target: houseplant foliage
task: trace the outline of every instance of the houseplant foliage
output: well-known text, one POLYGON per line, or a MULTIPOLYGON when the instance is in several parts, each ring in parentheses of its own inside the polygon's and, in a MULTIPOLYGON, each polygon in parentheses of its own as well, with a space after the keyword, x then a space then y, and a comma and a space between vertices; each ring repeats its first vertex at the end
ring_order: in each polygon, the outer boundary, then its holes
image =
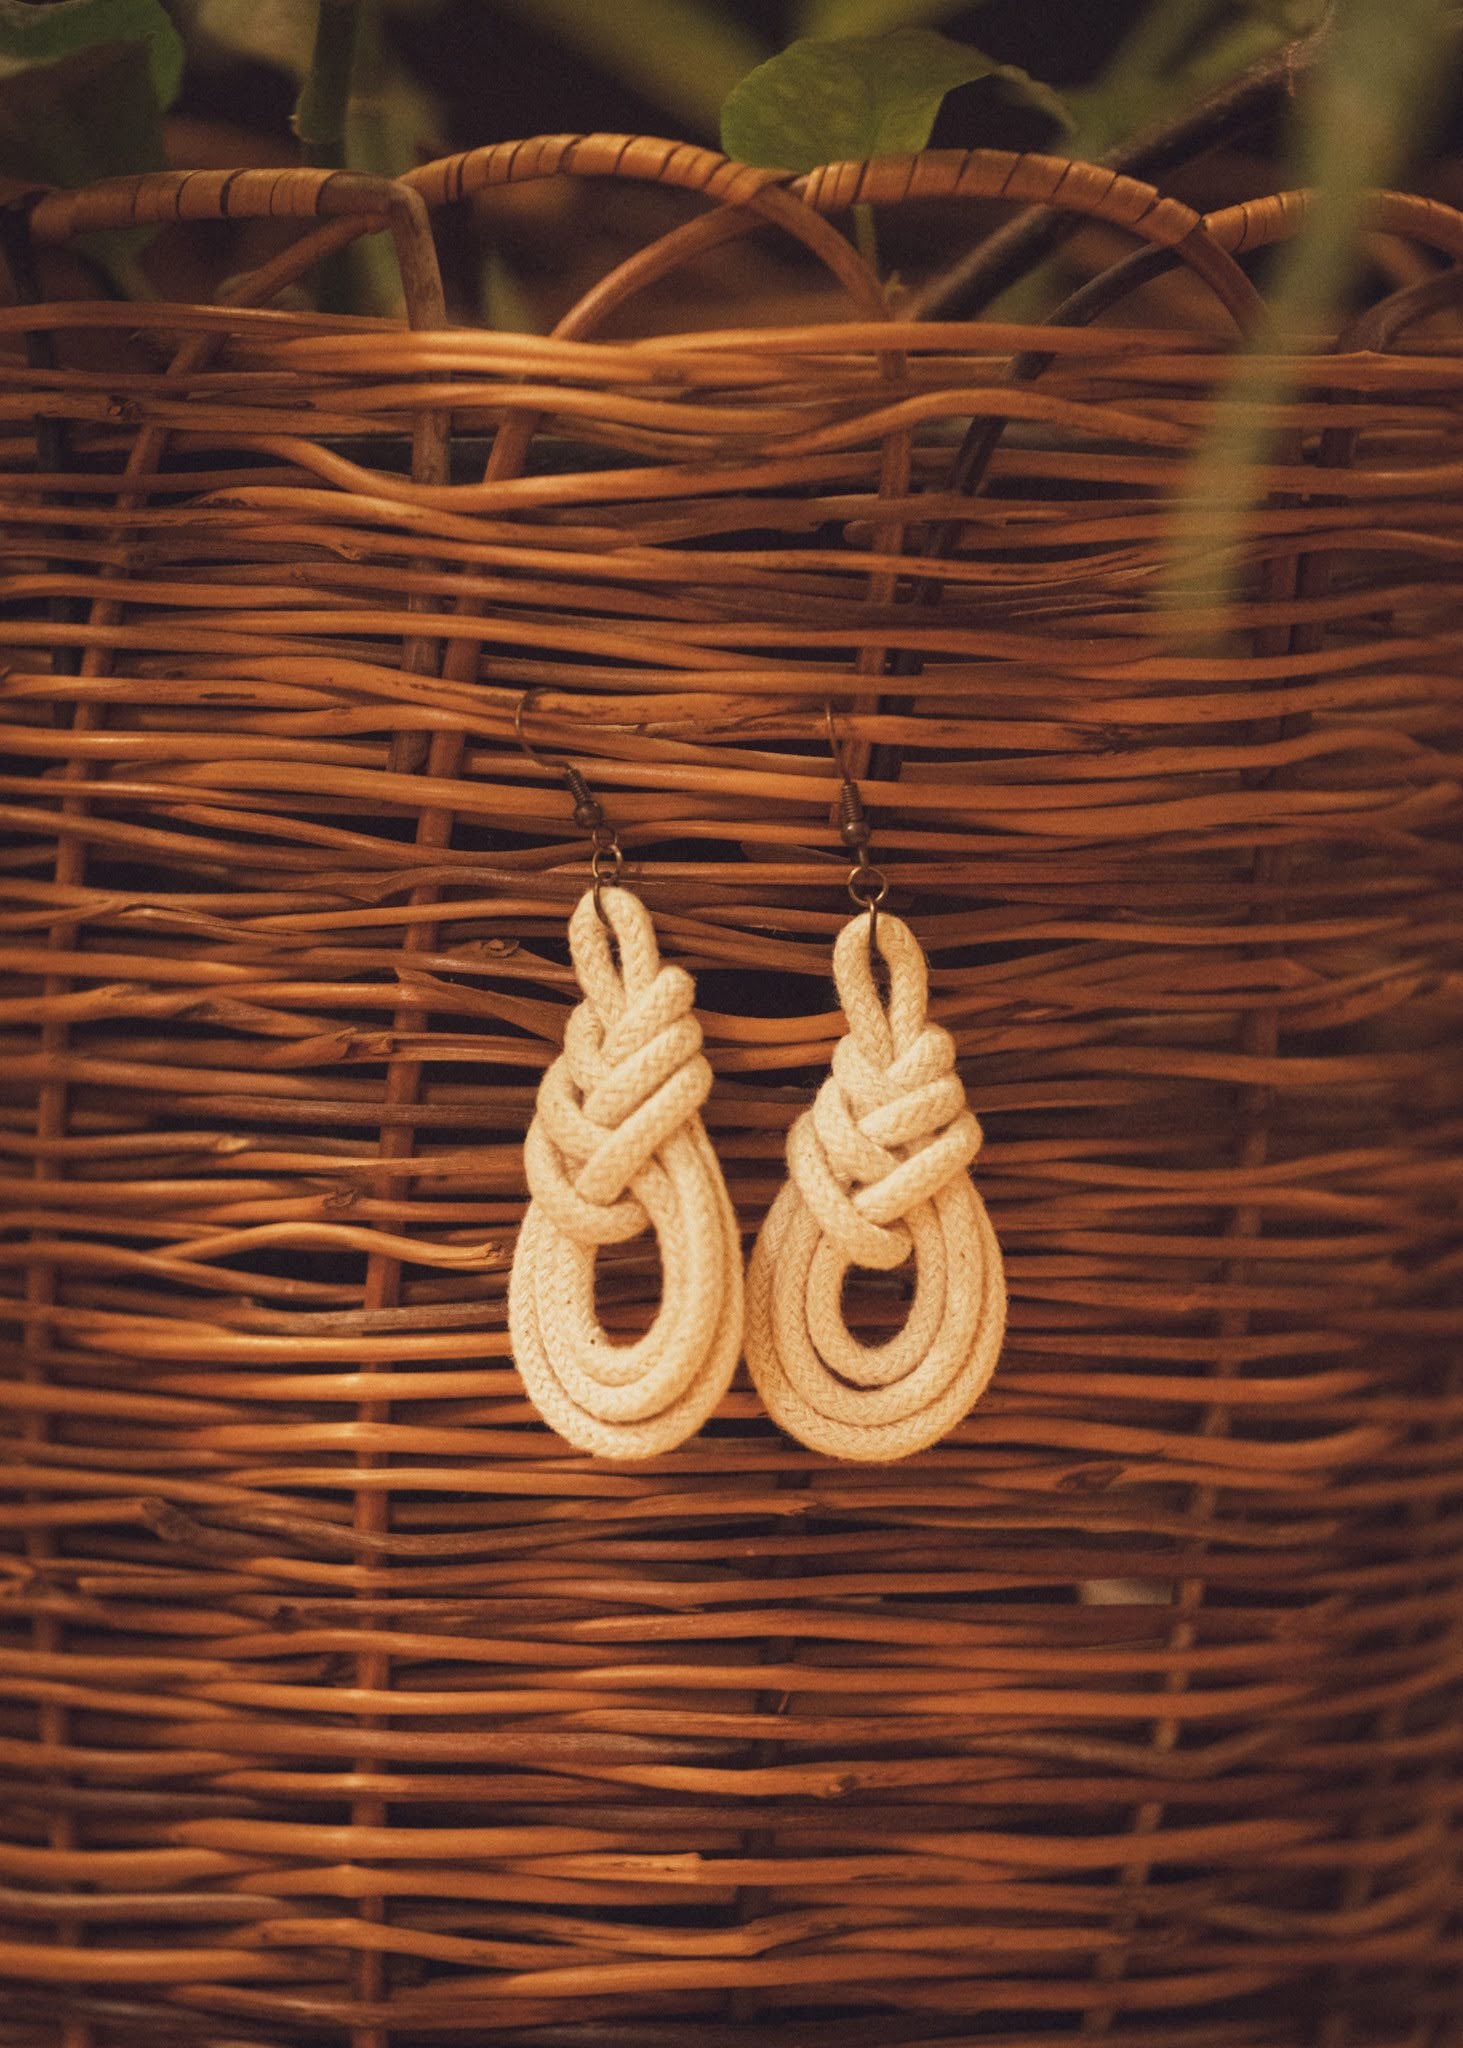
MULTIPOLYGON (((1198 102, 1217 100, 1222 118, 1237 79, 1282 68, 1305 83, 1293 142, 1294 182, 1314 189, 1319 200, 1269 296, 1272 320, 1262 345, 1283 351, 1327 323, 1358 263, 1366 192, 1398 178, 1423 147, 1455 76, 1457 0, 1156 0, 1138 15, 1095 81, 1064 94, 933 27, 960 9, 931 0, 807 0, 788 48, 757 63, 757 37, 724 9, 696 0, 630 0, 610 10, 591 0, 513 0, 514 11, 623 74, 694 128, 707 125, 707 82, 729 81, 719 118, 722 145, 738 159, 790 170, 925 147, 945 96, 955 87, 987 79, 1043 117, 1065 153, 1142 171, 1198 102)), ((184 48, 162 0, 0 0, 0 173, 20 182, 74 185, 163 164, 162 118, 181 84, 184 48)), ((393 6, 430 21, 437 0, 320 0, 317 8, 185 0, 182 17, 207 49, 232 48, 286 68, 298 83, 295 125, 304 161, 394 175, 407 169, 432 105, 384 41, 393 6)), ((1195 472, 1179 552, 1205 551, 1218 505, 1232 522, 1251 495, 1248 481, 1264 453, 1262 409, 1283 392, 1285 370, 1274 363, 1264 378, 1241 377, 1195 472)), ((147 289, 135 262, 138 237, 113 233, 91 247, 122 289, 147 289)), ((379 241, 357 256, 356 290, 365 308, 390 301, 389 266, 379 241)), ((872 216, 866 206, 853 212, 860 247, 877 262, 872 216)), ((325 277, 331 303, 349 303, 353 288, 337 269, 325 277)), ((491 39, 494 11, 481 7, 481 34, 491 39)), ((1210 560, 1229 559, 1222 532, 1210 560)))
MULTIPOLYGON (((916 0, 813 0, 795 11, 788 46, 779 60, 732 11, 695 0, 630 0, 611 10, 580 0, 515 0, 511 10, 577 52, 595 55, 664 107, 668 124, 699 140, 719 132, 730 153, 798 172, 821 162, 923 147, 942 99, 953 87, 989 78, 1043 114, 1065 153, 1099 160, 1180 119, 1194 103, 1282 59, 1294 75, 1322 52, 1328 88, 1318 92, 1295 156, 1297 169, 1337 187, 1373 181, 1421 144, 1450 70, 1440 58, 1457 8, 1448 0, 1245 0, 1159 0, 1139 13, 1091 82, 1057 92, 1022 68, 936 30, 960 7, 916 0)), ((158 166, 161 116, 177 96, 184 49, 162 0, 6 0, 0 15, 0 61, 6 69, 0 172, 58 184, 158 166), (71 114, 53 133, 32 117, 42 105, 71 114), (87 101, 92 78, 108 79, 102 100, 87 101), (69 69, 85 55, 93 68, 84 76, 69 69)), ((407 171, 433 117, 419 81, 385 40, 397 20, 428 26, 443 0, 322 0, 318 6, 180 0, 174 11, 204 64, 232 51, 282 69, 295 81, 306 161, 335 161, 388 176, 407 171)), ((473 15, 479 40, 490 51, 498 15, 484 4, 473 15)))

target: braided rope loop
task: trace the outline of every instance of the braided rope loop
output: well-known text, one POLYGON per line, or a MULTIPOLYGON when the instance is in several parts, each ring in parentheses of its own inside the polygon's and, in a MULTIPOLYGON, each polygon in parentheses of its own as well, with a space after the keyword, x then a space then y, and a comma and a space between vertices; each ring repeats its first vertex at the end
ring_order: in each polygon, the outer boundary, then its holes
POLYGON ((852 919, 834 945, 834 975, 849 1028, 813 1105, 794 1125, 787 1144, 788 1177, 758 1237, 747 1280, 747 1356, 753 1379, 774 1421, 807 1446, 840 1458, 887 1463, 926 1448, 962 1418, 989 1382, 1003 1339, 1006 1299, 1000 1248, 968 1171, 982 1140, 956 1071, 954 1041, 927 1017, 927 966, 909 926, 888 913, 852 919), (843 1289, 852 1266, 892 1272, 914 1258, 914 1297, 903 1329, 883 1344, 865 1347, 847 1328, 843 1289), (889 968, 887 1008, 873 981, 874 945, 889 968))
POLYGON ((513 1353, 529 1396, 550 1426, 576 1447, 608 1458, 644 1458, 669 1450, 699 1429, 729 1387, 740 1347, 743 1311, 740 1241, 734 1211, 699 1113, 712 1084, 688 973, 661 963, 649 912, 629 890, 604 884, 582 897, 569 922, 570 951, 585 999, 570 1015, 563 1052, 544 1075, 523 1153, 530 1200, 515 1253, 508 1298, 513 1353), (632 1344, 613 1343, 599 1322, 595 1304, 595 1258, 600 1246, 625 1242, 652 1226, 660 1246, 663 1279, 661 1304, 649 1330, 632 1344))

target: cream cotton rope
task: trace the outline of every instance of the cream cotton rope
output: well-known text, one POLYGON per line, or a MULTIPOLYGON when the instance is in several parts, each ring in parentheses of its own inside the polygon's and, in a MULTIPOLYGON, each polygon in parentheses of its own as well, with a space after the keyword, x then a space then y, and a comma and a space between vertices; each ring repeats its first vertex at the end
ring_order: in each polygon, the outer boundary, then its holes
POLYGON ((1003 1340, 1006 1300, 1000 1247, 968 1172, 982 1137, 954 1068, 955 1045, 947 1032, 927 1020, 927 965, 918 943, 902 920, 881 912, 874 928, 867 914, 846 924, 834 947, 834 975, 849 1026, 812 1108, 796 1120, 787 1143, 788 1176, 757 1238, 747 1282, 747 1357, 753 1379, 773 1420, 808 1447, 851 1461, 893 1461, 929 1446, 961 1419, 988 1384, 1003 1340), (915 1294, 903 1329, 886 1343, 866 1348, 847 1328, 841 1297, 850 1267, 896 1270, 914 1254, 915 1294), (871 953, 874 942, 889 967, 888 1009, 874 984, 871 953))
POLYGON ((581 898, 568 925, 572 959, 585 999, 569 1016, 563 1051, 544 1075, 523 1153, 530 1200, 515 1252, 509 1292, 510 1336, 526 1391, 546 1421, 572 1445, 606 1458, 646 1458, 671 1449, 697 1430, 723 1398, 737 1363, 744 1318, 741 1249, 735 1214, 699 1113, 712 1082, 693 1008, 694 984, 684 969, 662 965, 649 912, 632 892, 608 885, 581 898), (650 1225, 657 1232, 662 1264, 662 1299, 651 1329, 632 1344, 612 1344, 595 1309, 595 1259, 600 1246, 631 1240, 650 1225))

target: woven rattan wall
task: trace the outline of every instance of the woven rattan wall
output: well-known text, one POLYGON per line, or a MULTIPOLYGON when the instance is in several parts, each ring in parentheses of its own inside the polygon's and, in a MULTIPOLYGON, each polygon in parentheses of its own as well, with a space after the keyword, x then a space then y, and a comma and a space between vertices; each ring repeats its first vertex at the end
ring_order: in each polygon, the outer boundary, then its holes
MULTIPOLYGON (((1401 198, 1377 202, 1421 277, 1299 370, 1230 616, 1178 619, 1155 605, 1169 500, 1232 355, 1229 341, 1123 325, 1127 283, 1186 263, 1231 329, 1257 312, 1234 251, 1292 228, 1299 201, 1210 218, 1089 168, 980 153, 830 172, 793 187, 689 150, 605 140, 479 152, 390 187, 316 174, 195 175, 40 201, 37 242, 134 216, 298 215, 306 239, 215 307, 53 304, 4 312, 4 889, 3 1120, 7 1469, 0 1881, 6 2048, 490 2041, 518 2048, 1100 2043, 1127 2048, 1438 2048, 1457 2040, 1460 1615, 1458 774, 1463 351, 1452 315, 1463 219, 1401 198), (695 971, 717 1085, 706 1118, 749 1230, 779 1184, 781 1144, 839 1029, 826 974, 843 900, 824 706, 855 752, 896 906, 918 929, 987 1139, 979 1179, 1007 1253, 1013 1328, 993 1389, 945 1445, 898 1468, 839 1468, 779 1438, 743 1388, 699 1439, 651 1466, 612 1469, 566 1451, 521 1398, 504 1326, 524 1126, 574 993, 562 928, 586 869, 564 791, 513 740, 525 690, 539 747, 569 750, 611 810, 668 954, 695 971), (484 181, 554 172, 658 177, 724 201, 607 282, 551 340, 444 329, 427 216, 484 181), (1049 330, 900 323, 825 215, 865 195, 1055 197, 1150 250, 1049 330), (601 342, 598 328, 644 282, 768 222, 813 247, 848 292, 847 323, 601 342), (383 221, 397 234, 414 329, 268 308, 321 250, 383 221)), ((657 1291, 643 1243, 603 1260, 605 1312, 630 1325, 657 1291)), ((868 1290, 869 1328, 899 1320, 899 1292, 868 1290)))

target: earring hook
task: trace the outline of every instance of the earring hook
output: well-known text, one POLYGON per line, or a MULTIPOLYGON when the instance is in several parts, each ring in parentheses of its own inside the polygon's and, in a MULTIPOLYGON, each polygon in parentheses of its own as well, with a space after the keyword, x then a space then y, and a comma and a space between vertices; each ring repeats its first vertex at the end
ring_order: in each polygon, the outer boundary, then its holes
POLYGON ((615 829, 608 823, 603 809, 578 767, 564 759, 551 759, 541 753, 528 738, 525 721, 529 705, 540 693, 536 686, 523 693, 514 711, 514 733, 524 754, 541 769, 560 775, 574 801, 573 820, 590 835, 592 891, 595 913, 608 932, 613 930, 602 902, 602 889, 618 884, 625 862, 615 829))
POLYGON ((533 687, 521 694, 514 711, 514 731, 518 744, 527 757, 536 764, 552 772, 558 772, 559 764, 550 761, 540 753, 528 738, 525 721, 529 706, 540 693, 539 687, 533 687))
POLYGON ((849 896, 857 908, 867 913, 869 920, 869 941, 871 952, 876 950, 878 910, 889 891, 888 879, 883 869, 869 859, 869 847, 872 834, 857 785, 847 771, 840 740, 834 724, 832 703, 825 704, 825 716, 831 754, 840 782, 840 839, 853 855, 855 864, 849 871, 846 883, 849 896))

